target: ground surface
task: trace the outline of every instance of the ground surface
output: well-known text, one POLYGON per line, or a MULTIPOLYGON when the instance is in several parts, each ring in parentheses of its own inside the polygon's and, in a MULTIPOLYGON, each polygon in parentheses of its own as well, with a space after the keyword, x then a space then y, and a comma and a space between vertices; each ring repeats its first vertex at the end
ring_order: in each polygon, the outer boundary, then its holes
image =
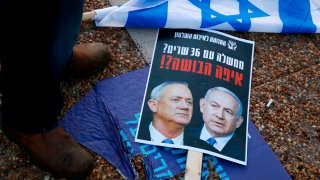
MULTIPOLYGON (((255 41, 255 48, 250 107, 250 117, 289 174, 294 179, 320 179, 320 109, 319 105, 320 95, 320 35, 282 34, 226 32, 236 36, 255 41), (269 107, 265 106, 271 98, 273 102, 269 107)), ((62 114, 63 115, 91 89, 97 81, 135 70, 146 66, 147 64, 139 50, 127 32, 124 28, 97 28, 92 22, 82 23, 81 32, 79 36, 79 43, 94 42, 104 42, 112 53, 113 59, 103 72, 85 79, 78 79, 61 82, 61 88, 66 101, 62 114)), ((17 146, 12 143, 0 132, 0 179, 58 179, 52 177, 46 172, 41 170, 32 164, 28 158, 17 146)), ((87 179, 123 179, 111 165, 102 158, 92 152, 98 166, 87 179)), ((85 11, 110 6, 107 2, 96 0, 86 0, 85 11)), ((144 177, 141 161, 138 156, 134 162, 142 180, 144 177)))

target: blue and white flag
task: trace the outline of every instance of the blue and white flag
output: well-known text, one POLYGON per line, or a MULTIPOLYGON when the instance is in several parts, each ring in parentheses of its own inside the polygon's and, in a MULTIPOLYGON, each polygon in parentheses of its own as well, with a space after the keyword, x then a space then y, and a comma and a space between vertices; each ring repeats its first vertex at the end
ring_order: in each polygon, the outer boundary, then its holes
POLYGON ((182 28, 203 29, 228 30, 233 31, 256 32, 287 33, 320 33, 320 0, 131 0, 120 6, 114 6, 102 9, 95 10, 96 15, 94 18, 96 26, 128 27, 151 28, 182 28))

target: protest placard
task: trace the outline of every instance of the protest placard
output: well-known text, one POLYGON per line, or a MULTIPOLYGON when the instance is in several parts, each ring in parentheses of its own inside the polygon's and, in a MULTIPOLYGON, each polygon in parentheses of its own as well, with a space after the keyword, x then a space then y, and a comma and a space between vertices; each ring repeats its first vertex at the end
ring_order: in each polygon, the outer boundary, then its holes
POLYGON ((251 80, 254 46, 254 42, 212 30, 176 29, 160 29, 158 33, 147 83, 140 117, 136 142, 145 143, 155 145, 193 150, 212 155, 244 165, 246 165, 249 109, 251 80), (173 142, 167 142, 169 138, 173 142))

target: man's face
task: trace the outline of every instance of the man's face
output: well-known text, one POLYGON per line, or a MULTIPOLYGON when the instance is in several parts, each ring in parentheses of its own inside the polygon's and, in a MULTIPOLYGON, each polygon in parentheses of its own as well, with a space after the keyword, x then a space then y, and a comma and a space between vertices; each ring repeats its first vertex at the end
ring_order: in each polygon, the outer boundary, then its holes
POLYGON ((209 133, 214 137, 219 137, 226 136, 231 133, 235 131, 235 129, 239 127, 243 121, 242 117, 237 120, 236 118, 239 107, 236 100, 232 96, 225 92, 217 90, 211 92, 208 100, 202 99, 200 101, 200 110, 202 113, 204 122, 209 133))
POLYGON ((165 87, 159 101, 153 100, 149 100, 149 105, 150 109, 154 112, 154 118, 156 118, 162 121, 162 123, 170 124, 171 123, 178 125, 184 125, 182 126, 189 124, 192 116, 193 108, 193 100, 191 92, 186 86, 179 84, 173 84, 165 87))

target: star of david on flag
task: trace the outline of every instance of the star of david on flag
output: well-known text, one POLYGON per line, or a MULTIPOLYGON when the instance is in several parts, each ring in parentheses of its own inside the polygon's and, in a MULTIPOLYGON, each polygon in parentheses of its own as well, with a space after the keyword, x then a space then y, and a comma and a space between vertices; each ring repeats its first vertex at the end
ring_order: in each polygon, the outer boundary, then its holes
POLYGON ((179 28, 208 29, 237 31, 250 32, 292 33, 320 33, 320 0, 254 0, 162 0, 131 0, 120 6, 114 6, 95 10, 93 19, 96 25, 100 27, 106 26, 117 27, 155 28, 179 28))

